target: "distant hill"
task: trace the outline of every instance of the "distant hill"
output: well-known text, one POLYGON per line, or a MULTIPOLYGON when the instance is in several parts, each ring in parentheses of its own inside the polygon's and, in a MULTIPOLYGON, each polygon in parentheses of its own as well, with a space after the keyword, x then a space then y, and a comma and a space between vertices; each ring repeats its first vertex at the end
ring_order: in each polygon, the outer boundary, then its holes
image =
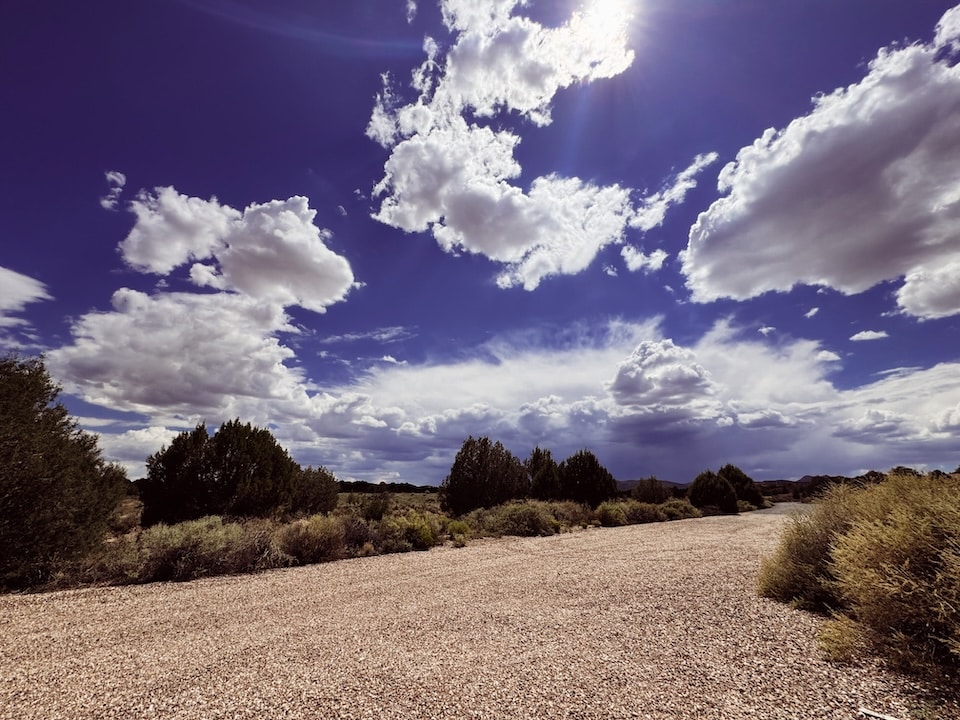
POLYGON ((373 483, 366 481, 339 481, 339 493, 382 493, 386 492, 393 493, 437 493, 440 489, 436 486, 427 486, 415 485, 408 483, 398 483, 394 482, 388 483, 373 483))

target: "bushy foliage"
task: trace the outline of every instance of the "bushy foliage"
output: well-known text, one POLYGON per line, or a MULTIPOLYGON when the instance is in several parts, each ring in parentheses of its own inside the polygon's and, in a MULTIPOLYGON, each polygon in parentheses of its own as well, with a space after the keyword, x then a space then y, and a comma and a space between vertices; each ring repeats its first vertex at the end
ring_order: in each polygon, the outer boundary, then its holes
POLYGON ((687 498, 671 498, 659 506, 661 510, 666 516, 669 521, 702 517, 703 513, 691 504, 687 498))
POLYGON ((832 486, 810 513, 793 518, 775 555, 763 564, 759 581, 760 594, 813 609, 828 610, 834 614, 821 640, 835 658, 849 657, 858 648, 870 648, 904 669, 921 669, 934 665, 960 667, 960 482, 954 477, 938 475, 918 476, 913 473, 889 476, 883 483, 860 486, 832 486))
POLYGON ((671 487, 661 481, 653 476, 639 480, 637 484, 631 491, 631 497, 640 502, 659 504, 665 502, 673 496, 671 487))
POLYGON ((542 500, 555 500, 561 497, 562 492, 559 468, 550 451, 536 446, 524 464, 531 482, 530 496, 542 500))
POLYGON ((628 524, 642 524, 656 522, 663 522, 669 519, 667 515, 659 504, 640 502, 633 500, 628 500, 623 503, 626 519, 628 524))
POLYGON ((137 566, 133 571, 138 582, 169 581, 186 581, 201 577, 253 571, 270 551, 267 538, 260 534, 250 532, 238 523, 226 523, 219 517, 207 517, 174 525, 158 524, 144 531, 138 541, 137 566))
POLYGON ((9 356, 0 359, 0 586, 19 587, 43 582, 60 565, 81 556, 101 542, 127 485, 125 473, 119 466, 106 463, 102 458, 95 436, 82 431, 57 398, 61 389, 50 377, 41 358, 25 359, 9 356))
POLYGON ((496 535, 505 535, 529 537, 551 535, 559 531, 559 524, 549 511, 549 504, 541 501, 516 501, 499 506, 488 512, 483 519, 482 523, 485 533, 496 535))
POLYGON ((566 499, 587 504, 595 508, 604 501, 617 496, 617 487, 615 479, 592 452, 584 449, 577 452, 560 464, 561 496, 566 499))
POLYGON ((605 527, 610 527, 623 526, 628 524, 624 503, 615 501, 607 501, 600 504, 596 509, 596 517, 600 524, 605 527))
POLYGON ((733 488, 737 500, 750 505, 746 509, 764 508, 765 502, 760 490, 751 478, 738 467, 731 464, 725 464, 717 473, 718 477, 727 480, 733 488))
POLYGON ((300 564, 309 564, 336 560, 344 555, 346 544, 346 535, 344 525, 340 518, 323 515, 316 515, 286 524, 278 529, 275 536, 276 545, 281 552, 293 558, 300 564))
POLYGON ((330 512, 336 508, 338 501, 338 493, 339 483, 333 474, 322 466, 317 468, 310 467, 299 469, 293 473, 290 503, 290 511, 294 514, 310 515, 330 512))
POLYGON ((444 509, 459 516, 477 508, 489 508, 513 499, 525 497, 529 492, 529 480, 523 464, 498 441, 494 443, 487 437, 474 438, 470 436, 466 439, 456 457, 449 473, 441 484, 441 504, 444 509))
POLYGON ((775 553, 761 564, 758 582, 760 595, 783 602, 789 602, 802 609, 827 612, 839 606, 830 552, 833 544, 851 526, 855 512, 855 494, 859 491, 850 485, 836 484, 826 490, 820 502, 816 503, 809 512, 796 513, 790 517, 775 553))
POLYGON ((147 477, 138 483, 144 507, 142 520, 145 526, 161 522, 172 523, 209 515, 227 515, 237 517, 265 517, 302 509, 294 506, 301 503, 304 512, 325 510, 335 500, 334 479, 324 468, 302 470, 279 444, 268 430, 242 423, 237 419, 224 423, 211 437, 202 423, 193 430, 180 433, 171 443, 147 459, 147 477))
POLYGON ((710 510, 725 513, 737 513, 737 496, 730 482, 708 470, 699 474, 690 486, 688 493, 690 503, 702 511, 710 510))

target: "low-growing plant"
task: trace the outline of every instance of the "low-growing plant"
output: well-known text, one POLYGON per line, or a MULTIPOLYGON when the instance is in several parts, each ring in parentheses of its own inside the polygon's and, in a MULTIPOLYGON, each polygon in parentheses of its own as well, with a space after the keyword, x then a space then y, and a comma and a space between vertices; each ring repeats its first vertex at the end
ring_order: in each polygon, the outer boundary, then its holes
POLYGON ((346 541, 345 529, 341 518, 322 515, 316 515, 281 526, 274 535, 274 541, 279 551, 293 558, 300 564, 308 564, 335 560, 345 555, 346 541))
POLYGON ((614 501, 605 501, 598 506, 596 510, 596 516, 601 525, 607 527, 622 526, 628 524, 627 515, 625 511, 625 503, 614 501))
POLYGON ((641 502, 631 500, 624 503, 625 514, 628 524, 639 524, 668 521, 669 517, 660 505, 651 503, 641 502))
POLYGON ((810 512, 794 516, 788 524, 775 555, 762 564, 758 585, 762 595, 814 610, 832 609, 834 617, 826 625, 820 641, 831 657, 845 659, 868 648, 902 669, 919 670, 937 666, 960 667, 960 481, 947 476, 902 473, 865 486, 833 485, 810 512))
POLYGON ((559 524, 548 510, 548 503, 537 501, 518 501, 509 503, 493 508, 486 513, 483 522, 483 526, 490 534, 497 535, 530 536, 543 536, 555 534, 559 529, 559 524))
POLYGON ((673 498, 663 503, 659 506, 662 511, 666 516, 668 520, 678 520, 696 518, 702 517, 703 513, 695 507, 685 498, 673 498))
POLYGON ((219 516, 208 516, 200 519, 169 525, 162 523, 153 526, 142 532, 138 540, 141 563, 138 573, 140 583, 167 580, 184 581, 206 576, 245 572, 255 569, 256 549, 250 546, 240 523, 224 523, 219 516))
POLYGON ((832 566, 838 592, 850 616, 862 630, 864 640, 899 667, 917 670, 930 666, 951 664, 960 667, 960 482, 903 471, 883 483, 865 488, 857 495, 859 516, 847 532, 838 537, 832 549, 832 566))
POLYGON ((839 607, 840 600, 837 594, 830 553, 831 547, 841 535, 849 529, 856 513, 854 496, 857 490, 851 486, 838 484, 829 486, 821 501, 810 510, 796 513, 790 517, 777 549, 773 555, 762 562, 758 579, 758 589, 761 596, 784 602, 789 602, 798 608, 827 613, 839 607))

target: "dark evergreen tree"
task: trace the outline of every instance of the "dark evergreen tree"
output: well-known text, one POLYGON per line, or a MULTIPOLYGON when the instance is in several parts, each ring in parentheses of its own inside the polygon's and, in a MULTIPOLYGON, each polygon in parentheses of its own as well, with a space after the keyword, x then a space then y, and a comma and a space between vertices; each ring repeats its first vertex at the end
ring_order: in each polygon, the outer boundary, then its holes
POLYGON ((737 496, 730 482, 709 470, 699 474, 690 486, 688 493, 690 503, 701 509, 713 507, 724 513, 737 513, 737 496))
POLYGON ((294 476, 290 510, 294 513, 308 515, 323 513, 328 513, 337 507, 339 483, 334 475, 322 466, 315 469, 311 467, 299 470, 294 476))
POLYGON ((541 449, 538 445, 532 452, 529 458, 524 462, 531 484, 530 495, 536 499, 545 500, 553 500, 561 498, 561 488, 559 466, 553 458, 550 450, 541 449))
POLYGON ((631 494, 632 498, 640 502, 659 504, 673 497, 673 493, 672 488, 655 477, 650 475, 650 477, 639 480, 636 486, 632 489, 631 494))
POLYGON ((465 440, 452 465, 450 472, 441 485, 440 496, 442 508, 456 515, 461 515, 474 509, 484 507, 492 507, 510 500, 527 496, 529 492, 529 480, 523 464, 499 442, 494 443, 487 437, 474 438, 470 436, 465 440))
POLYGON ((159 522, 173 523, 209 515, 264 516, 286 513, 293 509, 297 488, 297 475, 302 472, 298 465, 278 443, 268 430, 235 419, 226 423, 211 437, 202 423, 192 431, 186 431, 174 438, 170 445, 147 459, 147 477, 138 483, 143 504, 143 525, 150 525, 159 522))
POLYGON ((764 499, 760 490, 751 478, 738 467, 731 464, 728 464, 721 467, 717 474, 721 478, 726 479, 732 486, 738 500, 744 501, 758 508, 764 507, 764 499))
POLYGON ((61 389, 49 376, 42 358, 25 359, 9 356, 0 359, 0 586, 17 587, 42 582, 59 563, 81 556, 103 540, 109 523, 127 489, 126 475, 120 466, 106 463, 101 456, 96 437, 81 430, 57 398, 61 389))
POLYGON ((591 451, 585 449, 579 451, 561 463, 559 467, 562 498, 595 506, 617 495, 617 486, 614 478, 591 451))

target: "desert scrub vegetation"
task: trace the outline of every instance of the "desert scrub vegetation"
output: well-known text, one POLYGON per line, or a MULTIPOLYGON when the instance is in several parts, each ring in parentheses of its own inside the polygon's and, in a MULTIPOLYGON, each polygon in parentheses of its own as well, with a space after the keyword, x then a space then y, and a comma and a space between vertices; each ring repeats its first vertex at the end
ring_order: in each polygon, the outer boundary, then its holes
POLYGON ((794 516, 784 533, 776 553, 762 563, 757 589, 764 596, 830 615, 821 637, 821 644, 832 658, 844 661, 865 651, 877 654, 898 669, 917 671, 933 668, 960 668, 960 478, 940 473, 925 475, 892 473, 879 483, 861 486, 839 485, 829 488, 809 512, 794 516))

